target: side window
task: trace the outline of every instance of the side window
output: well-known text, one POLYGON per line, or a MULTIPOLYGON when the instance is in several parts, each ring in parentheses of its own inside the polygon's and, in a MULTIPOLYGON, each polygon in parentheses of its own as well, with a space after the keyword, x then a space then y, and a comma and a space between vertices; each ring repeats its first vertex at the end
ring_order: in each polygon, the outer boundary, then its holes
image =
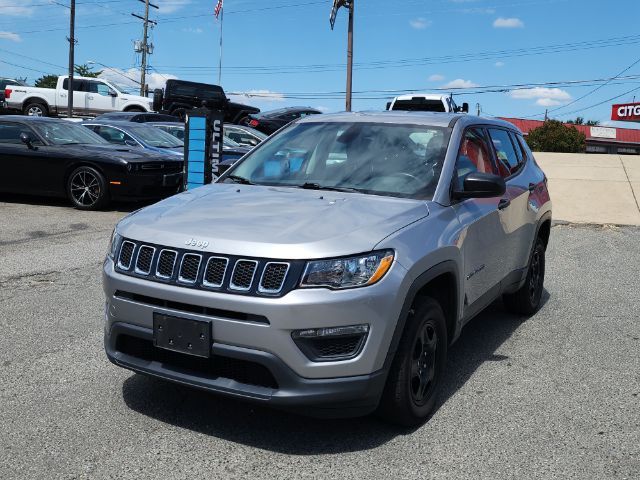
POLYGON ((101 82, 93 81, 86 81, 85 84, 87 86, 88 92, 92 93, 96 93, 103 96, 109 96, 109 87, 105 84, 101 82))
POLYGON ((33 145, 42 145, 42 142, 36 138, 35 134, 27 127, 23 125, 15 123, 0 123, 0 144, 22 144, 20 137, 21 133, 27 133, 33 140, 33 145))
POLYGON ((487 140, 482 129, 476 128, 470 128, 465 131, 462 139, 456 164, 456 187, 461 189, 464 177, 470 173, 478 172, 481 173, 495 173, 495 169, 491 161, 490 148, 487 140))
POLYGON ((525 141, 521 136, 511 132, 511 137, 514 145, 516 149, 516 152, 519 156, 519 160, 521 164, 524 164, 527 160, 528 157, 525 145, 526 145, 525 141))
POLYGON ((499 174, 504 177, 508 177, 513 173, 518 170, 520 163, 508 131, 500 129, 495 129, 491 128, 489 131, 496 153, 499 174))
MULTIPOLYGON (((85 91, 83 87, 83 81, 81 80, 74 79, 73 83, 74 91, 74 92, 85 91)), ((68 90, 69 83, 68 78, 65 78, 63 82, 63 88, 64 90, 68 90)))

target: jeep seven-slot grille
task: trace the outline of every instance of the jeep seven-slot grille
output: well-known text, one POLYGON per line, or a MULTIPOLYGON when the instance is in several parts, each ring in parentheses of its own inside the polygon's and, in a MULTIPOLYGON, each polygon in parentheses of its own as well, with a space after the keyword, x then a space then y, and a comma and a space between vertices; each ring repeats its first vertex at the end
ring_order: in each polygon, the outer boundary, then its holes
POLYGON ((305 261, 274 261, 267 259, 252 259, 206 252, 177 249, 125 239, 119 247, 116 268, 119 273, 189 288, 194 288, 238 294, 266 296, 283 296, 294 288, 304 268, 305 261))

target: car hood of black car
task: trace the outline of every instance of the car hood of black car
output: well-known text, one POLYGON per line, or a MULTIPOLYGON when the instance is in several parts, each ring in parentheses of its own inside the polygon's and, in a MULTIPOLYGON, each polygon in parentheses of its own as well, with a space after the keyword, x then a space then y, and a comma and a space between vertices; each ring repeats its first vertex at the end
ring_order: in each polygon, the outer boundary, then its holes
POLYGON ((104 159, 109 159, 113 160, 118 159, 130 162, 167 161, 183 162, 183 159, 173 154, 147 151, 140 148, 107 144, 104 145, 100 144, 84 144, 82 145, 67 145, 65 147, 71 155, 81 155, 85 156, 90 155, 104 159))

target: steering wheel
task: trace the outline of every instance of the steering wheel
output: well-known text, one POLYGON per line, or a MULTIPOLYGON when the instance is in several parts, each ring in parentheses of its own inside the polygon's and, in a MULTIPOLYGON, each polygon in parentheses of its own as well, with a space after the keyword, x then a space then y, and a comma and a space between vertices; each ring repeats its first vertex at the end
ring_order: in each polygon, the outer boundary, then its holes
POLYGON ((410 182, 411 182, 415 183, 418 188, 421 188, 425 186, 425 182, 419 179, 415 176, 409 173, 403 172, 397 172, 392 174, 388 175, 388 177, 392 177, 401 178, 410 182))

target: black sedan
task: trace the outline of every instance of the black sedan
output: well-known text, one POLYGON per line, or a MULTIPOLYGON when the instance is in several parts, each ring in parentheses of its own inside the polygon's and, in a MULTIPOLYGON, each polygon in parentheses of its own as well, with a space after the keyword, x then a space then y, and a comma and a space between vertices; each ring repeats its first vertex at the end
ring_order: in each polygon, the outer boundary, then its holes
POLYGON ((95 120, 104 120, 124 122, 146 123, 151 122, 168 122, 182 124, 184 120, 181 120, 177 117, 172 115, 149 112, 123 112, 117 111, 115 112, 110 112, 104 113, 95 117, 95 120))
POLYGON ((246 125, 247 125, 268 135, 273 133, 282 127, 299 118, 310 115, 321 114, 321 111, 308 107, 289 107, 280 109, 269 111, 251 115, 247 117, 246 125))
POLYGON ((82 126, 65 120, 41 117, 13 116, 0 117, 0 158, 3 168, 0 178, 0 192, 67 197, 76 208, 87 210, 103 208, 112 200, 141 199, 159 199, 176 193, 182 189, 183 162, 180 157, 155 153, 148 153, 134 148, 111 145, 99 136, 82 126))

